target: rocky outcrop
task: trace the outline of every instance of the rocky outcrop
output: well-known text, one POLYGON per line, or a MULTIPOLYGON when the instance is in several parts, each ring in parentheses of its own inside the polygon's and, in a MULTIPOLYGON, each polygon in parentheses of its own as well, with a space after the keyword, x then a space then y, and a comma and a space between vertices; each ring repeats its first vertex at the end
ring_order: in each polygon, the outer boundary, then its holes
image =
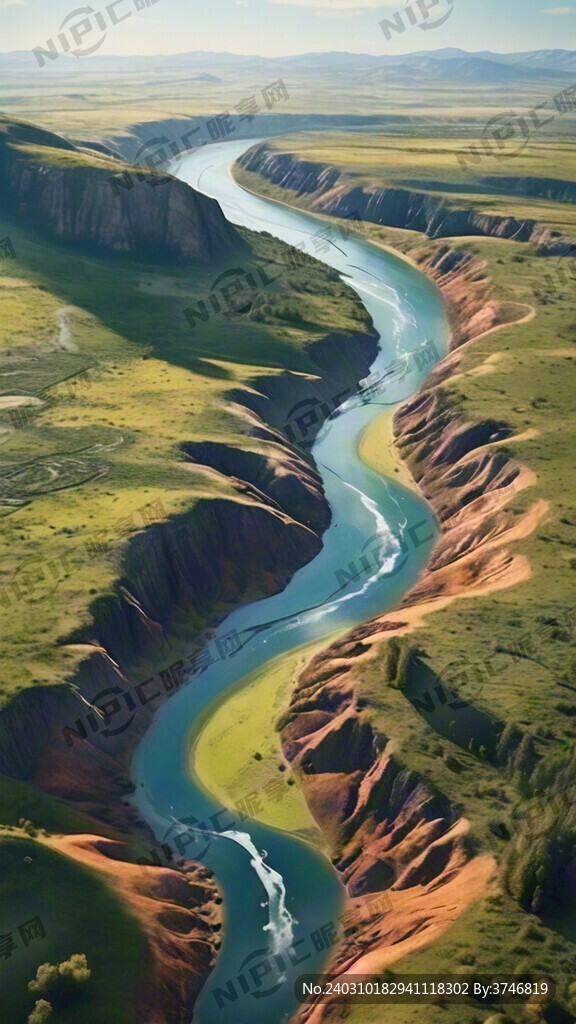
MULTIPOLYGON (((362 663, 368 659, 375 636, 363 626, 312 659, 298 681, 289 709, 282 722, 283 751, 298 773, 309 808, 330 843, 332 860, 347 888, 350 899, 343 932, 333 954, 330 973, 377 974, 403 956, 437 939, 484 889, 495 868, 491 856, 474 857, 468 838, 468 824, 446 798, 394 755, 394 742, 371 725, 361 691, 362 663)), ((301 1009, 298 1019, 315 1023, 331 1019, 330 1003, 301 1009)), ((387 626, 378 623, 380 639, 387 626)))
POLYGON ((3 192, 2 202, 26 222, 64 241, 76 243, 101 252, 132 255, 140 259, 179 265, 208 263, 230 251, 245 248, 239 235, 227 222, 215 201, 197 193, 187 185, 164 175, 143 174, 131 167, 103 156, 81 152, 63 139, 19 122, 2 119, 0 123, 0 180, 3 192))
POLYGON ((473 210, 451 206, 443 197, 427 192, 398 187, 378 188, 357 185, 337 168, 299 159, 292 153, 280 152, 265 142, 246 152, 238 160, 238 166, 249 172, 255 173, 283 189, 294 191, 298 197, 306 197, 306 208, 321 213, 343 218, 355 218, 382 225, 421 232, 432 238, 464 236, 492 236, 524 242, 532 241, 553 254, 576 254, 576 245, 568 240, 555 238, 550 229, 534 220, 478 213, 473 210))
POLYGON ((126 845, 91 835, 75 835, 50 839, 49 845, 99 875, 118 890, 140 924, 147 941, 150 959, 144 980, 138 986, 134 999, 135 1019, 150 1024, 171 1024, 175 1021, 188 1020, 205 978, 214 962, 221 939, 216 935, 221 927, 220 898, 207 870, 180 859, 177 871, 167 866, 143 866, 134 862, 126 845))
MULTIPOLYGON (((304 457, 309 458, 308 452, 327 419, 336 408, 357 390, 358 370, 361 365, 367 374, 377 352, 377 334, 368 332, 344 334, 335 332, 307 346, 306 353, 318 372, 314 374, 285 372, 269 378, 257 378, 250 389, 236 389, 229 392, 229 397, 254 413, 258 419, 271 424, 282 437, 282 443, 290 445, 304 457)), ((260 436, 259 428, 255 427, 256 436, 260 436)))
MULTIPOLYGON (((483 332, 524 312, 501 307, 494 299, 484 264, 472 255, 440 246, 411 248, 409 255, 435 279, 445 296, 454 333, 451 353, 436 367, 423 387, 395 415, 396 443, 443 526, 442 533, 425 572, 395 612, 369 619, 313 658, 299 678, 289 707, 280 724, 284 753, 297 769, 309 807, 330 842, 334 862, 347 887, 356 919, 335 951, 334 970, 344 974, 352 965, 355 973, 379 970, 437 937, 485 887, 495 865, 489 856, 475 857, 467 836, 468 825, 449 802, 396 756, 393 739, 374 729, 371 710, 362 692, 362 669, 388 637, 413 631, 427 612, 461 596, 510 586, 530 572, 524 557, 510 553, 509 543, 529 534, 546 510, 541 501, 519 517, 505 511, 512 496, 533 482, 533 475, 498 447, 511 434, 506 422, 465 423, 442 389, 442 383, 459 371, 464 345, 483 332)), ((301 1012, 301 1018, 313 1023, 331 1019, 328 1005, 301 1012)))
MULTIPOLYGON (((47 757, 47 745, 58 758, 66 752, 66 738, 61 735, 63 727, 86 715, 97 693, 107 686, 135 687, 141 680, 132 676, 131 666, 136 657, 153 651, 156 657, 168 654, 177 616, 185 616, 188 623, 203 626, 235 604, 282 590, 294 572, 317 554, 322 544, 318 535, 271 504, 246 496, 245 500, 200 502, 191 512, 171 522, 155 524, 131 541, 124 556, 124 573, 115 595, 94 602, 92 624, 67 642, 84 645, 86 654, 70 690, 23 690, 0 716, 0 771, 18 778, 37 778, 40 760, 47 757)), ((99 747, 106 758, 126 758, 126 736, 107 736, 91 727, 84 748, 99 747)), ((70 780, 76 791, 63 793, 58 781, 52 790, 76 800, 103 782, 100 778, 85 777, 72 767, 70 780)), ((130 737, 143 730, 158 701, 139 707, 130 737)), ((55 770, 61 778, 62 765, 55 770)), ((50 773, 42 769, 44 779, 50 773)))
POLYGON ((195 463, 210 467, 230 480, 235 481, 240 491, 260 501, 268 499, 271 506, 279 511, 283 509, 294 518, 320 535, 328 527, 330 519, 329 508, 322 499, 322 486, 320 477, 311 465, 309 469, 302 460, 280 443, 276 432, 261 427, 261 437, 271 442, 271 455, 267 457, 255 452, 216 442, 190 442, 183 445, 185 456, 195 463))
POLYGON ((518 319, 518 306, 506 310, 494 298, 486 262, 468 252, 454 249, 443 243, 433 248, 427 245, 410 248, 410 257, 420 269, 435 281, 445 298, 451 331, 450 348, 455 349, 509 319, 518 319))

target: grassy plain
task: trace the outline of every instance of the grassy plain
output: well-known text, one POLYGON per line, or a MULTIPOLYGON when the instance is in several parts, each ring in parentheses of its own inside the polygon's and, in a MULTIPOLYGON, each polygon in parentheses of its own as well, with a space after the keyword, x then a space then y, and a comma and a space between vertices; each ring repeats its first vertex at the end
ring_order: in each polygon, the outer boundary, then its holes
MULTIPOLYGON (((107 592, 118 573, 123 544, 146 523, 147 509, 159 498, 167 515, 189 508, 200 497, 236 493, 225 481, 218 483, 181 459, 180 443, 207 438, 233 442, 244 439, 245 421, 222 409, 223 395, 233 386, 283 367, 307 373, 316 369, 305 353, 306 343, 338 326, 354 330, 367 321, 335 276, 330 279, 310 261, 309 268, 290 271, 277 264, 279 281, 259 296, 265 314, 262 322, 230 320, 221 314, 192 329, 183 312, 209 295, 213 282, 226 267, 181 270, 105 259, 49 244, 17 226, 8 225, 18 258, 3 263, 1 285, 4 395, 23 394, 45 403, 21 424, 4 411, 0 451, 0 511, 4 512, 0 579, 1 613, 6 634, 0 678, 0 692, 6 699, 26 686, 59 682, 68 677, 81 654, 61 641, 88 620, 93 597, 107 592), (86 553, 95 536, 110 548, 92 557, 86 553), (25 599, 19 600, 15 585, 24 584, 25 599), (56 562, 57 579, 45 569, 56 562), (299 314, 305 299, 306 319, 299 314)), ((257 240, 259 261, 272 266, 280 251, 272 240, 257 240)), ((247 254, 243 262, 248 271, 257 257, 247 254)))
MULTIPOLYGON (((545 223, 551 231, 576 236, 576 204, 517 194, 508 179, 536 178, 576 182, 576 145, 573 141, 533 137, 521 153, 505 157, 483 154, 478 163, 470 159, 462 167, 458 158, 469 155, 471 139, 452 126, 438 139, 428 126, 417 130, 418 137, 357 132, 309 132, 270 141, 267 145, 274 151, 293 154, 298 159, 339 168, 344 176, 338 182, 338 190, 397 188, 414 189, 445 201, 450 207, 482 214, 516 218, 519 222, 531 220, 545 223)), ((240 183, 262 194, 304 209, 310 205, 309 197, 272 184, 256 174, 237 168, 234 175, 240 183)), ((379 238, 377 225, 367 225, 368 237, 379 238)))
POLYGON ((287 706, 295 677, 309 659, 326 645, 315 643, 297 649, 289 655, 278 658, 263 671, 257 671, 249 680, 243 679, 235 692, 228 693, 218 705, 209 709, 196 746, 191 750, 191 761, 198 776, 226 806, 237 806, 241 801, 254 794, 260 808, 256 816, 267 824, 308 835, 319 847, 324 845, 323 837, 310 813, 288 763, 284 758, 275 724, 287 706))
MULTIPOLYGON (((258 449, 260 443, 247 437, 247 420, 226 408, 226 392, 258 377, 288 369, 313 373, 317 368, 305 351, 308 344, 336 329, 363 330, 369 323, 362 306, 337 277, 312 260, 292 269, 284 261, 287 249, 269 237, 244 232, 243 246, 213 266, 179 268, 96 254, 88 249, 54 241, 4 212, 0 234, 11 238, 16 255, 0 263, 0 619, 3 641, 0 681, 0 703, 6 707, 21 691, 68 683, 86 652, 75 638, 91 622, 98 601, 115 590, 128 541, 148 524, 192 509, 199 499, 222 497, 243 501, 232 483, 185 462, 181 448, 183 442, 210 439, 258 449), (277 280, 257 292, 250 313, 232 320, 221 312, 191 327, 184 311, 207 299, 221 272, 240 265, 246 271, 264 265, 277 280)), ((0 924, 0 935, 34 916, 46 917, 46 937, 9 961, 2 998, 10 1022, 25 1020, 34 1003, 26 987, 40 963, 62 961, 74 953, 86 953, 93 978, 80 1012, 86 1024, 104 1020, 130 1024, 134 988, 146 971, 140 927, 98 876, 43 845, 43 829, 54 835, 87 832, 127 840, 113 829, 26 783, 2 777, 0 788, 0 873, 12 886, 15 906, 0 924)), ((79 163, 74 154, 49 149, 44 158, 64 168, 79 163)), ((72 1024, 79 1006, 53 1013, 54 1024, 72 1024)), ((143 665, 142 678, 163 667, 160 651, 143 665)))
MULTIPOLYGON (((32 53, 12 63, 4 60, 0 69, 0 85, 5 113, 27 119, 72 138, 120 137, 132 125, 178 117, 199 116, 213 117, 226 111, 231 114, 234 131, 240 134, 251 122, 239 119, 239 108, 245 98, 254 97, 259 113, 269 117, 271 134, 277 131, 284 115, 315 115, 349 118, 351 127, 359 115, 383 121, 383 130, 413 136, 415 129, 442 138, 449 134, 477 134, 476 118, 481 126, 488 117, 505 110, 527 111, 545 102, 552 105, 554 96, 572 84, 569 76, 541 77, 533 81, 523 76, 506 83, 504 92, 502 82, 444 81, 421 70, 409 77, 398 76, 392 67, 380 75, 361 67, 337 68, 314 66, 313 60, 298 68, 278 58, 266 60, 256 57, 231 62, 226 55, 213 54, 208 62, 193 56, 128 59, 96 56, 87 60, 64 56, 39 68, 32 53), (281 77, 290 97, 269 108, 261 92, 281 77), (212 79, 199 77, 208 70, 212 79)), ((543 135, 571 135, 570 115, 542 128, 543 135)), ((375 39, 381 36, 375 17, 375 39)), ((290 126, 281 125, 280 132, 290 131, 290 126)), ((417 47, 420 40, 412 39, 412 45, 417 47)))

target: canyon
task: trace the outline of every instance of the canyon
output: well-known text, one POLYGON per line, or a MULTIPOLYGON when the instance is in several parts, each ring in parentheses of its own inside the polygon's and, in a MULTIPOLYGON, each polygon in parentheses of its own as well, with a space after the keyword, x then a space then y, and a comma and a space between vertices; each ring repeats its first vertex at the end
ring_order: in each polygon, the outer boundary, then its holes
MULTIPOLYGON (((535 242, 546 255, 570 255, 576 252, 576 245, 572 239, 562 237, 547 226, 532 218, 522 219, 480 213, 463 205, 459 208, 449 203, 447 199, 427 192, 395 186, 380 188, 356 185, 352 179, 336 167, 301 159, 291 152, 282 152, 269 143, 262 143, 250 150, 238 160, 239 167, 305 199, 308 210, 337 217, 354 218, 387 226, 415 231, 433 238, 468 236, 487 236, 535 242)), ((574 191, 569 182, 518 177, 493 178, 488 176, 478 180, 496 192, 547 197, 570 202, 574 202, 574 191)))
MULTIPOLYGON (((467 844, 468 823, 444 800, 394 758, 394 738, 376 733, 364 717, 356 670, 391 636, 411 633, 428 611, 467 594, 511 586, 531 572, 524 556, 512 554, 508 545, 529 533, 547 512, 540 502, 514 522, 505 509, 510 496, 533 482, 529 470, 498 451, 497 433, 507 436, 505 422, 464 423, 443 397, 441 384, 458 372, 462 350, 480 334, 519 318, 525 309, 505 310, 493 298, 483 262, 446 246, 432 255, 424 248, 411 256, 437 283, 447 300, 453 331, 453 349, 416 396, 401 408, 395 418, 396 445, 445 528, 427 571, 393 614, 373 618, 317 656, 300 677, 282 724, 282 749, 299 773, 309 807, 332 845, 336 863, 358 914, 334 957, 337 970, 376 971, 441 934, 490 883, 495 864, 487 854, 477 858, 467 844), (385 890, 393 908, 364 917, 361 909, 385 890)), ((0 715, 0 770, 67 800, 92 817, 126 832, 144 830, 123 798, 130 792, 128 768, 133 750, 150 723, 154 708, 140 707, 128 736, 106 737, 96 734, 68 748, 62 736, 63 724, 76 720, 102 688, 133 686, 133 658, 144 651, 166 664, 182 642, 182 621, 193 622, 197 648, 230 608, 282 590, 295 571, 317 555, 330 514, 313 461, 282 432, 291 408, 310 397, 327 403, 339 392, 353 392, 368 372, 377 348, 376 335, 332 333, 307 349, 318 370, 314 379, 288 372, 254 378, 249 387, 231 388, 227 397, 246 419, 246 448, 192 441, 182 447, 182 458, 232 482, 235 499, 199 502, 191 512, 148 528, 127 545, 115 594, 97 603, 92 627, 68 640, 86 653, 79 671, 66 688, 24 690, 0 715)), ((34 154, 24 159, 13 131, 0 156, 3 174, 24 219, 57 237, 114 252, 146 252, 179 264, 212 259, 237 237, 215 203, 174 181, 165 189, 134 188, 121 195, 117 214, 110 218, 109 168, 45 167, 34 154), (149 216, 151 190, 157 203, 156 214, 149 216)), ((108 875, 144 922, 154 967, 139 1000, 155 1024, 184 1020, 212 965, 217 947, 213 933, 220 923, 218 898, 209 874, 186 861, 176 868, 132 865, 125 846, 95 835, 51 840, 57 849, 108 875)), ((515 234, 519 225, 469 221, 416 197, 361 197, 367 219, 388 217, 428 234, 515 234)), ((282 186, 325 195, 317 209, 338 216, 357 208, 357 197, 338 198, 335 175, 267 164, 260 149, 246 160, 247 169, 280 175, 282 186)), ((49 137, 35 142, 70 154, 76 150, 49 137)), ((325 1006, 303 1014, 312 1021, 325 1019, 325 1006)), ((535 238, 535 224, 521 228, 535 238)))

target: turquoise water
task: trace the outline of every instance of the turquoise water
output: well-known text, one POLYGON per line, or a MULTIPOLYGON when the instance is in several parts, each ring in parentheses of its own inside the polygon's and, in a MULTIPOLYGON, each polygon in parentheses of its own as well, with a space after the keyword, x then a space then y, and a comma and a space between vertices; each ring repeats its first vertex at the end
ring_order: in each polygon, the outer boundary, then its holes
POLYGON ((445 353, 449 335, 441 296, 431 282, 407 263, 311 216, 247 193, 234 183, 227 168, 254 141, 215 144, 184 158, 177 176, 218 201, 229 220, 300 246, 340 272, 365 304, 380 335, 380 351, 371 369, 370 388, 344 403, 324 426, 312 450, 334 516, 317 557, 295 575, 283 593, 234 610, 218 628, 208 648, 213 663, 199 665, 185 687, 160 709, 138 748, 132 766, 136 804, 159 840, 212 868, 224 898, 223 942, 216 967, 198 1002, 193 1020, 199 1024, 283 1024, 298 1007, 292 989, 297 975, 323 970, 346 895, 329 860, 301 839, 225 810, 188 770, 190 732, 214 699, 270 660, 302 644, 347 629, 373 615, 392 608, 419 577, 435 544, 436 528, 427 502, 394 481, 383 478, 362 463, 357 454, 358 437, 383 407, 404 400, 418 388, 436 360, 445 353))

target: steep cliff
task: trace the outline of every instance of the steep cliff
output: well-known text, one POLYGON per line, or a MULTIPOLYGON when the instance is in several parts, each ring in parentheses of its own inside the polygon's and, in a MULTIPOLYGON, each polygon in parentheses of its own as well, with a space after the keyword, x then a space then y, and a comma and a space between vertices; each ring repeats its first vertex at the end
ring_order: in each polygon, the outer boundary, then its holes
MULTIPOLYGON (((317 554, 330 514, 317 473, 306 454, 246 406, 234 406, 246 423, 245 445, 240 449, 210 441, 183 444, 183 457, 204 468, 205 475, 233 481, 235 498, 199 500, 192 510, 140 531, 125 545, 117 584, 107 596, 94 599, 90 623, 61 640, 84 657, 68 686, 24 688, 0 715, 0 771, 67 801, 95 822, 113 826, 128 837, 143 833, 144 849, 155 850, 151 865, 135 868, 124 846, 106 843, 98 836, 58 840, 63 852, 110 876, 140 918, 149 941, 151 963, 147 984, 139 995, 139 1018, 155 1024, 184 1023, 213 962, 219 914, 212 885, 206 878, 196 888, 196 908, 190 914, 189 884, 193 867, 186 862, 161 866, 164 857, 125 801, 131 787, 128 771, 131 754, 159 706, 179 690, 211 628, 235 605, 281 591, 295 571, 317 554), (211 930, 201 923, 207 913, 215 928, 211 930)), ((263 413, 279 423, 294 402, 319 400, 305 396, 354 390, 366 374, 378 348, 376 334, 333 335, 310 346, 315 375, 288 373, 256 378, 228 396, 233 404, 245 397, 260 403, 263 413)))
POLYGON ((238 159, 238 166, 246 171, 258 174, 275 185, 307 198, 306 207, 316 212, 344 218, 352 217, 387 226, 417 231, 434 238, 465 236, 491 236, 517 240, 522 242, 533 241, 552 254, 576 253, 576 245, 569 240, 554 237, 550 229, 534 220, 477 213, 473 210, 451 206, 445 199, 430 193, 398 187, 376 188, 357 186, 338 168, 300 159, 291 153, 280 153, 266 142, 249 150, 238 159))
POLYGON ((197 193, 185 184, 165 175, 141 172, 104 154, 82 152, 60 137, 3 117, 0 121, 0 180, 2 184, 1 203, 25 222, 65 241, 78 243, 104 253, 131 254, 145 260, 181 265, 206 263, 229 251, 244 248, 240 238, 224 217, 216 202, 197 193))
MULTIPOLYGON (((156 848, 154 839, 127 804, 130 757, 156 710, 183 685, 200 649, 210 641, 210 631, 232 607, 280 591, 294 573, 317 554, 330 516, 319 478, 303 445, 319 429, 320 419, 287 442, 282 431, 296 403, 333 408, 338 393, 351 394, 368 371, 378 347, 375 333, 335 333, 308 346, 310 374, 272 371, 272 376, 235 374, 243 384, 223 397, 233 406, 236 431, 246 425, 241 447, 197 441, 181 445, 182 460, 195 463, 194 479, 207 478, 206 493, 228 496, 200 499, 185 512, 143 529, 118 548, 117 581, 103 596, 95 596, 83 626, 57 640, 82 661, 66 686, 21 686, 0 715, 0 772, 68 802, 73 813, 89 816, 93 831, 87 837, 55 837, 50 841, 63 853, 106 875, 142 922, 150 954, 147 982, 138 995, 138 1019, 155 1024, 175 1024, 189 1020, 193 1000, 207 978, 218 944, 219 902, 213 883, 193 865, 156 848), (98 831, 105 826, 126 837, 126 844, 106 842, 98 831), (133 865, 135 836, 148 863, 133 865)), ((153 261, 206 266, 221 253, 237 252, 245 244, 225 221, 217 204, 173 179, 162 178, 162 187, 154 187, 151 177, 117 162, 108 152, 85 153, 61 138, 5 118, 0 124, 0 179, 6 212, 50 238, 79 244, 103 254, 130 254, 153 261)), ((275 332, 274 314, 269 315, 269 333, 275 332)))
MULTIPOLYGON (((42 785, 61 793, 64 778, 67 795, 75 800, 93 799, 92 788, 102 786, 101 778, 80 772, 72 763, 80 750, 89 760, 96 746, 107 764, 111 756, 126 765, 134 736, 145 728, 156 705, 140 707, 129 736, 107 737, 96 731, 74 748, 73 757, 61 763, 61 753, 68 748, 60 730, 73 722, 104 686, 130 684, 133 662, 150 651, 159 662, 172 647, 174 637, 186 636, 189 648, 207 626, 222 618, 230 607, 282 590, 296 570, 317 555, 330 515, 317 474, 305 450, 287 442, 280 432, 251 411, 247 416, 247 432, 253 436, 257 451, 239 450, 212 443, 185 444, 184 456, 236 481, 238 499, 199 501, 190 512, 136 533, 125 549, 121 576, 114 594, 94 600, 91 625, 68 638, 69 643, 84 645, 87 655, 69 689, 28 689, 19 694, 0 716, 0 771, 19 778, 42 777, 42 785)), ((255 379, 250 390, 229 392, 232 400, 251 398, 271 421, 282 420, 283 409, 319 390, 353 393, 369 367, 377 351, 377 337, 368 335, 335 336, 309 346, 319 372, 315 377, 289 373, 255 379)))
MULTIPOLYGON (((459 372, 465 344, 484 331, 512 319, 512 310, 503 308, 494 300, 484 264, 472 256, 441 247, 433 251, 426 247, 410 252, 445 293, 454 333, 451 353, 438 365, 422 389, 395 414, 396 443, 442 524, 442 534, 425 573, 394 612, 368 620, 312 659, 300 677, 280 726, 284 753, 297 770, 311 811, 330 841, 334 861, 352 898, 353 918, 335 952, 334 965, 338 972, 370 973, 381 969, 439 937, 484 890, 495 868, 491 855, 476 856, 467 836, 469 824, 444 796, 398 758, 393 736, 384 735, 373 724, 373 709, 363 690, 362 677, 388 637, 413 631, 427 613, 463 596, 511 586, 530 572, 524 556, 510 553, 510 542, 528 535, 547 509, 538 501, 522 516, 505 510, 512 496, 533 482, 534 475, 498 447, 510 433, 504 421, 464 422, 443 391, 441 384, 459 372)), ((302 1010, 302 1018, 314 1023, 331 1019, 328 1004, 302 1010)))
POLYGON ((561 202, 572 203, 576 202, 576 182, 567 180, 543 177, 520 176, 516 177, 504 175, 482 176, 479 182, 497 193, 522 195, 527 197, 542 198, 561 202))

